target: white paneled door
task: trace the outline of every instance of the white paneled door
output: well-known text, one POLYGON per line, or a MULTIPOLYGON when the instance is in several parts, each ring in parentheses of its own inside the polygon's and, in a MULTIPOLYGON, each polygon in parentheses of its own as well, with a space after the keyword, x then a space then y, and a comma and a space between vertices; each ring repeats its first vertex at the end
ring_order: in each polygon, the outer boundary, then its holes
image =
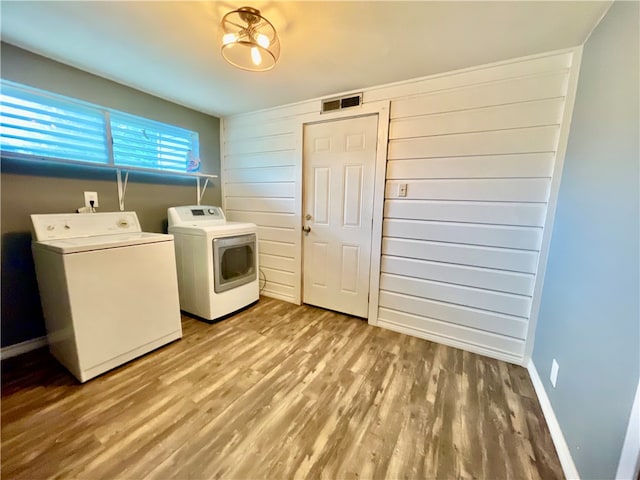
POLYGON ((304 132, 303 276, 303 302, 360 317, 368 317, 369 277, 377 132, 377 115, 305 125, 304 132))

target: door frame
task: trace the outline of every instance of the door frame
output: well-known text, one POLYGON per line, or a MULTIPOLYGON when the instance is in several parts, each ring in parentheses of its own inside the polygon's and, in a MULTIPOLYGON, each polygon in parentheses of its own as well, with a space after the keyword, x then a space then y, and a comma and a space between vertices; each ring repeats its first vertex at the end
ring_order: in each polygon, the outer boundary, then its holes
POLYGON ((322 114, 318 111, 300 116, 296 140, 296 159, 299 166, 297 195, 296 216, 298 218, 300 239, 298 252, 300 277, 300 303, 303 302, 303 261, 302 216, 304 175, 304 127, 308 124, 321 123, 373 115, 377 115, 377 132, 373 203, 369 276, 369 303, 367 320, 370 325, 377 325, 378 321, 379 290, 380 274, 383 218, 384 198, 390 113, 390 101, 377 101, 363 104, 361 106, 335 112, 322 114))

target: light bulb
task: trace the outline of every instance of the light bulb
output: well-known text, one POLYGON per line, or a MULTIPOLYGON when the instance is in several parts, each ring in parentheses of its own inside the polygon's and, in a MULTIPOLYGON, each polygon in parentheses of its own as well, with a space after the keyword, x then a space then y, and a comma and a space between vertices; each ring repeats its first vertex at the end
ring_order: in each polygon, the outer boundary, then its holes
POLYGON ((269 39, 266 35, 262 34, 258 34, 256 37, 256 42, 262 47, 266 49, 269 47, 270 43, 269 39))
POLYGON ((253 62, 256 66, 261 64, 262 58, 258 48, 252 46, 251 51, 251 57, 253 62))
POLYGON ((231 43, 234 43, 237 39, 237 38, 236 34, 232 33, 228 33, 223 36, 223 45, 227 45, 231 43))

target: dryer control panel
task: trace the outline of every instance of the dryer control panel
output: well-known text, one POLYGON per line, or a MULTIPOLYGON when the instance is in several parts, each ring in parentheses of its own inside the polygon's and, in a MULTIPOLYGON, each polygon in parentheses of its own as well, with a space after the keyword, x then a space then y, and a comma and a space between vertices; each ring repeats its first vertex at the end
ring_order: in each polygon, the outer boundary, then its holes
POLYGON ((168 226, 182 226, 186 225, 199 226, 222 224, 226 223, 226 219, 221 207, 216 206, 194 205, 186 206, 172 207, 168 209, 168 226))

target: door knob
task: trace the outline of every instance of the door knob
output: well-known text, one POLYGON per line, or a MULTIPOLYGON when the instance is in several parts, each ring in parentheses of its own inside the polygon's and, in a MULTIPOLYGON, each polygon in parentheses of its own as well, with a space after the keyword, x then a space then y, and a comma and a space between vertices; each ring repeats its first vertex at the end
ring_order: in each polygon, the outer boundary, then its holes
POLYGON ((309 226, 303 226, 302 229, 305 233, 309 233, 311 231, 311 227, 309 226))

